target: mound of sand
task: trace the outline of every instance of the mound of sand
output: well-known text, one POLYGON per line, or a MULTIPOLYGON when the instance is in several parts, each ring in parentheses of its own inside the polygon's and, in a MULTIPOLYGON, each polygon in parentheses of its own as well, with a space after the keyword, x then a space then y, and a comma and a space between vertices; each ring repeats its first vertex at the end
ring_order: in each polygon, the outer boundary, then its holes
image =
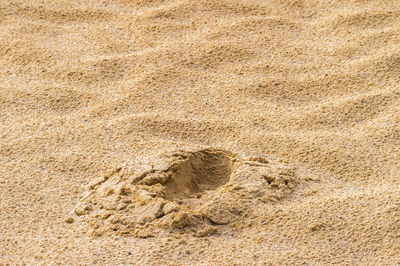
POLYGON ((161 155, 157 158, 148 158, 136 164, 119 168, 115 171, 92 182, 74 210, 83 226, 91 230, 85 230, 94 236, 116 234, 144 237, 153 236, 158 233, 159 229, 172 230, 177 230, 181 233, 195 233, 195 235, 204 236, 205 232, 217 232, 217 225, 245 224, 253 209, 262 208, 262 205, 278 201, 291 194, 298 184, 308 178, 299 176, 295 168, 282 164, 275 163, 261 157, 254 157, 245 159, 228 151, 210 148, 194 151, 182 151, 161 155))

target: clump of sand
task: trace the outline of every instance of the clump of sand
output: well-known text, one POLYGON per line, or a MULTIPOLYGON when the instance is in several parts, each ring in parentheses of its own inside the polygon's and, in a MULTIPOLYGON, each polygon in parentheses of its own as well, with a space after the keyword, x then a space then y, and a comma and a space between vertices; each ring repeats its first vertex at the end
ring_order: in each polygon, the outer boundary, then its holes
POLYGON ((203 236, 211 232, 216 233, 219 225, 245 224, 253 209, 259 208, 263 205, 278 201, 291 194, 298 184, 304 181, 304 177, 299 176, 295 168, 268 160, 262 157, 243 158, 228 151, 208 148, 194 151, 180 151, 142 160, 136 164, 117 169, 108 175, 103 176, 89 184, 87 190, 74 211, 89 234, 95 236, 116 234, 143 237, 153 236, 162 230, 173 230, 182 233, 193 233, 199 236, 203 236))

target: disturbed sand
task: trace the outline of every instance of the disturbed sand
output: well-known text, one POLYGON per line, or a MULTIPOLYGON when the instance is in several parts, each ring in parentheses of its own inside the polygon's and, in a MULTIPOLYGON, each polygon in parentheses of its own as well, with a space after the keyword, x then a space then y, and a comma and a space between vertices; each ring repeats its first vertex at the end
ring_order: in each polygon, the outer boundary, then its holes
POLYGON ((2 0, 0 4, 0 258, 0 265, 97 264, 101 265, 134 264, 320 264, 397 264, 400 260, 400 2, 379 0, 326 1, 308 0, 217 0, 110 0, 98 1, 2 0))

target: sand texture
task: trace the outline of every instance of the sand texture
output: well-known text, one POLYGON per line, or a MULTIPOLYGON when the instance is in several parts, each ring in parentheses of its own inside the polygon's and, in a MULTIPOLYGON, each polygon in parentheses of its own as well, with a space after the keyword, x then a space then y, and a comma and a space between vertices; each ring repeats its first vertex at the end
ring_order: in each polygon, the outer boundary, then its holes
POLYGON ((282 265, 305 264, 392 265, 400 263, 400 0, 195 0, 72 0, 0 0, 0 265, 282 265))

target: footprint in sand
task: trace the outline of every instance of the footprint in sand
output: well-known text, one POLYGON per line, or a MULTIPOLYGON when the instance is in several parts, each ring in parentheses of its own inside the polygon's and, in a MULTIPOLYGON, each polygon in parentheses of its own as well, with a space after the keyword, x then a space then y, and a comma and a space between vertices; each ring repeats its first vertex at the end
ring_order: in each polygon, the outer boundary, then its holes
POLYGON ((182 233, 195 232, 202 236, 204 232, 216 232, 215 227, 244 222, 254 208, 255 204, 269 204, 283 199, 291 194, 299 183, 303 180, 298 174, 296 168, 270 161, 262 157, 245 159, 229 151, 211 148, 194 151, 181 151, 170 154, 164 154, 148 162, 150 166, 137 165, 135 173, 125 172, 123 168, 118 169, 109 175, 100 178, 89 185, 86 192, 74 210, 77 219, 81 219, 83 225, 92 235, 115 234, 131 235, 141 237, 147 237, 160 230, 175 230, 182 233))

